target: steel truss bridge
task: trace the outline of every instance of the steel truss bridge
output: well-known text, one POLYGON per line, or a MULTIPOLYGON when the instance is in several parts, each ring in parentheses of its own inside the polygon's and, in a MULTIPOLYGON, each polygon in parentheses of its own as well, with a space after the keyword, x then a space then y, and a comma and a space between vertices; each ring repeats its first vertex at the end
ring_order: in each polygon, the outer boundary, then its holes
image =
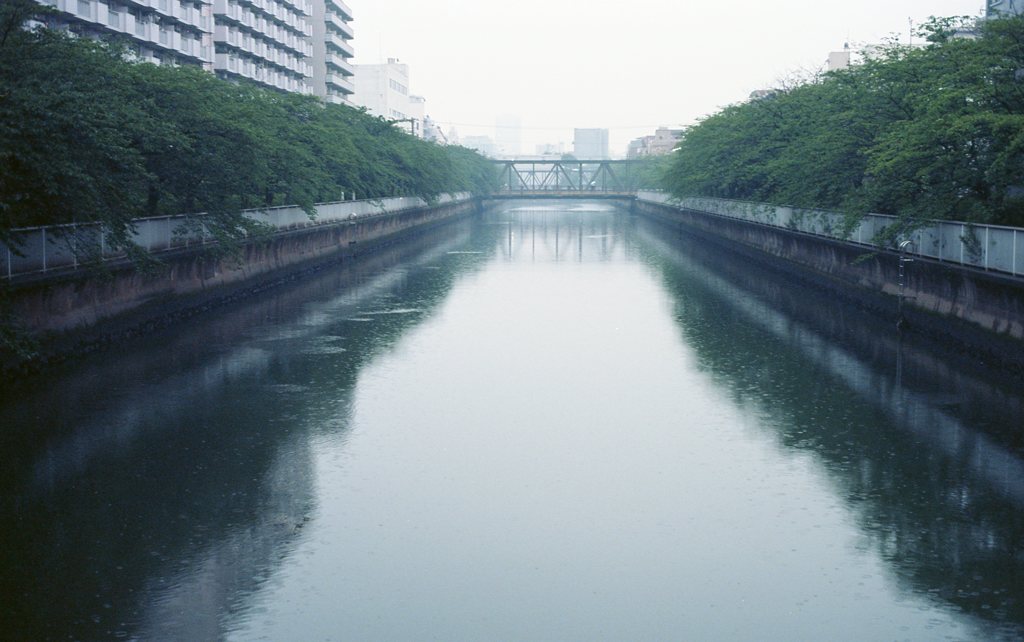
POLYGON ((499 170, 499 188, 493 198, 601 198, 634 199, 638 188, 637 163, 629 160, 504 160, 495 162, 499 170))

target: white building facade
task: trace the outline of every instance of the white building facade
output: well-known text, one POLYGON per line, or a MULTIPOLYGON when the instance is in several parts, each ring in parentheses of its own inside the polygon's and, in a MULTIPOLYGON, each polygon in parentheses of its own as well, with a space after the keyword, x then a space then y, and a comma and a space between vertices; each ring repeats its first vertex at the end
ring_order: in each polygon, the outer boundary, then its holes
POLYGON ((66 29, 87 37, 105 37, 118 36, 126 40, 141 60, 158 64, 177 64, 198 66, 213 71, 213 44, 212 35, 214 28, 212 5, 209 0, 133 0, 129 1, 107 0, 44 0, 40 3, 57 9, 57 14, 46 17, 45 22, 48 27, 66 29))
POLYGON ((354 55, 351 11, 343 0, 39 0, 59 11, 45 20, 48 27, 67 29, 84 36, 101 38, 115 36, 125 39, 141 60, 158 64, 195 65, 228 79, 248 79, 263 86, 283 91, 317 95, 330 102, 344 102, 354 91, 352 80, 354 73, 350 60, 354 55))
POLYGON ((609 158, 609 129, 574 129, 574 154, 577 159, 584 160, 603 160, 609 158))
POLYGON ((494 140, 497 147, 498 158, 515 159, 522 155, 522 122, 519 116, 509 114, 498 116, 495 121, 495 135, 494 140))
POLYGON ((404 122, 403 127, 411 133, 422 137, 425 112, 425 99, 410 94, 410 83, 409 66, 392 57, 385 64, 375 64, 355 65, 354 85, 356 90, 351 99, 356 106, 364 107, 369 113, 391 120, 404 122))
POLYGON ((311 80, 313 72, 311 29, 312 0, 214 0, 215 44, 214 70, 220 77, 249 79, 262 85, 285 91, 308 94, 313 92, 311 80))
POLYGON ((338 104, 347 103, 355 90, 353 81, 355 73, 351 60, 354 56, 354 49, 352 45, 354 34, 351 24, 353 17, 352 11, 343 0, 313 0, 312 33, 314 67, 313 72, 313 93, 322 98, 327 102, 338 104))

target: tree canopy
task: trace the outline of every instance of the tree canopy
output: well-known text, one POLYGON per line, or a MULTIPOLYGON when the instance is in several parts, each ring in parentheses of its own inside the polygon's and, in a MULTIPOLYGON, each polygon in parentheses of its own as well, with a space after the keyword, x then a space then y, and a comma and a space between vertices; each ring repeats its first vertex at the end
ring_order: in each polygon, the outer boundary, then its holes
POLYGON ((0 19, 0 240, 8 241, 13 228, 75 221, 102 223, 114 242, 128 243, 133 217, 206 212, 226 235, 240 234, 248 220, 238 214, 244 208, 298 204, 313 213, 313 203, 339 200, 343 193, 360 197, 420 196, 430 200, 444 193, 491 191, 495 178, 491 163, 471 150, 437 145, 410 136, 391 123, 349 106, 326 104, 314 97, 276 92, 245 82, 227 82, 197 68, 160 66, 132 62, 129 50, 115 42, 100 42, 42 28, 26 29, 21 26, 39 7, 29 0, 5 0, 0 19))
POLYGON ((863 62, 751 101, 726 108, 688 129, 666 174, 665 186, 677 196, 711 196, 844 211, 854 216, 870 212, 894 214, 909 222, 924 219, 947 219, 1024 226, 1024 16, 980 22, 974 37, 956 37, 972 24, 967 18, 934 19, 920 30, 928 45, 915 48, 890 44, 866 55, 863 62))

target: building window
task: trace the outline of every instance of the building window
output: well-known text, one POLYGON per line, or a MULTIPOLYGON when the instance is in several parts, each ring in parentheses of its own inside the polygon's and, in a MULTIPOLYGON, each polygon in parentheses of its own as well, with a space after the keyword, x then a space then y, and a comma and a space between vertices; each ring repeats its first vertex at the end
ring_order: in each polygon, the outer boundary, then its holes
POLYGON ((121 28, 121 14, 113 4, 108 7, 108 25, 113 28, 120 30, 121 28))
POLYGON ((89 0, 78 0, 77 6, 78 14, 84 17, 91 17, 91 6, 89 0))

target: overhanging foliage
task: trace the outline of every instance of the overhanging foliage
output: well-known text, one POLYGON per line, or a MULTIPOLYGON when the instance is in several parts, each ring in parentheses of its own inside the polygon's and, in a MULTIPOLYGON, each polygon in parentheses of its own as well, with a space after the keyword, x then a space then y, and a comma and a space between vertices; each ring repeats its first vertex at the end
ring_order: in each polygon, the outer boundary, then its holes
MULTIPOLYGON (((0 47, 0 240, 9 241, 11 228, 70 222, 101 222, 114 244, 130 245, 131 218, 205 211, 214 217, 212 224, 229 241, 246 233, 249 219, 238 215, 243 208, 299 204, 313 214, 313 203, 339 200, 344 194, 367 198, 407 195, 435 199, 439 194, 462 192, 486 193, 495 186, 491 163, 469 149, 436 145, 410 136, 388 122, 347 106, 327 105, 315 98, 266 90, 250 84, 225 82, 202 70, 132 63, 125 48, 43 29, 3 29, 0 47)), ((29 0, 5 1, 0 26, 21 24, 37 5, 29 0)))
POLYGON ((983 22, 978 38, 956 38, 953 33, 968 20, 959 18, 935 19, 921 29, 930 44, 920 49, 891 44, 867 57, 864 62, 748 103, 731 106, 690 128, 676 151, 664 185, 677 196, 709 196, 752 200, 802 207, 836 209, 858 216, 869 211, 899 215, 908 226, 921 219, 950 219, 1024 226, 1024 16, 983 22))

